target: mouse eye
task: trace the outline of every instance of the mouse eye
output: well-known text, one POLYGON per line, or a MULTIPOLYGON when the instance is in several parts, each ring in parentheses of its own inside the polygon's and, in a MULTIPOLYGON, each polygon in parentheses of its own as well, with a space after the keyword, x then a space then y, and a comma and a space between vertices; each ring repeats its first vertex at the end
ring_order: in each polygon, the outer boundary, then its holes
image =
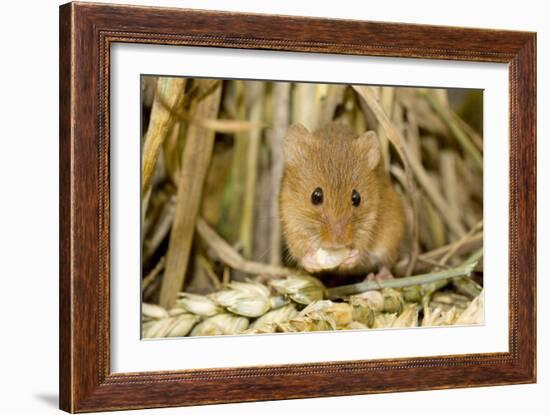
POLYGON ((360 193, 353 189, 351 198, 352 202, 352 205, 356 207, 360 205, 361 199, 360 193))
POLYGON ((311 201, 313 205, 317 205, 322 204, 323 200, 323 192, 321 188, 319 187, 317 187, 313 192, 311 195, 311 201))

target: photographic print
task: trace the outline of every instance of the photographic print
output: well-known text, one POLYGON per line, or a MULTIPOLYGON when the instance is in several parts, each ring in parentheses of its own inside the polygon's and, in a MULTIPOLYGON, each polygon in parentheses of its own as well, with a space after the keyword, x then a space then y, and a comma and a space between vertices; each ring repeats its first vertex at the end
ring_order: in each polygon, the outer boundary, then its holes
POLYGON ((141 84, 142 338, 229 335, 470 325, 483 324, 483 90, 455 89, 172 77, 142 75, 141 84))

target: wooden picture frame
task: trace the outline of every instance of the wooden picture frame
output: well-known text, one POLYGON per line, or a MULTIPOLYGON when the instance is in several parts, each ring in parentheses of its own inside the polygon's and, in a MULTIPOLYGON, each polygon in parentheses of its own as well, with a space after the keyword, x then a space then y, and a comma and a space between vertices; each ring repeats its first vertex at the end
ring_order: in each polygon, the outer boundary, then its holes
POLYGON ((60 7, 60 408, 69 412, 82 412, 328 396, 526 383, 536 381, 536 33, 279 16, 99 4, 71 3, 60 7), (505 63, 509 65, 510 148, 509 321, 509 352, 501 353, 281 365, 276 366, 135 373, 110 373, 109 303, 110 299, 109 136, 109 90, 110 46, 117 42, 286 51, 505 63))

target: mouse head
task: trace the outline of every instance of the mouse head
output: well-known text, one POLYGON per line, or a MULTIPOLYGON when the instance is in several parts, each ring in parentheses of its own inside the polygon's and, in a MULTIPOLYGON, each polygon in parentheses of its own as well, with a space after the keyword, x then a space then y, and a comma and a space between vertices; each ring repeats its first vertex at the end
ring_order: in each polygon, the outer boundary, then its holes
POLYGON ((342 124, 332 123, 312 133, 300 124, 290 126, 284 140, 283 149, 285 168, 280 195, 280 214, 286 241, 291 254, 307 271, 314 272, 330 269, 352 269, 368 250, 377 218, 380 195, 381 167, 381 157, 378 140, 375 133, 371 131, 358 135, 342 124))

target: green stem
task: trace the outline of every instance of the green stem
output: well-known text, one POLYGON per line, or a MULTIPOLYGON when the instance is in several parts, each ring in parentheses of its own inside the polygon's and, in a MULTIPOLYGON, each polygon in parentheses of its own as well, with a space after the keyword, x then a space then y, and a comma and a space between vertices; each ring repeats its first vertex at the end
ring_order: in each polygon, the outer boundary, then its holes
POLYGON ((475 262, 477 266, 477 262, 483 257, 483 247, 481 247, 467 258, 464 264, 469 264, 475 262))
POLYGON ((477 264, 477 261, 466 261, 464 264, 456 268, 415 276, 379 281, 366 281, 354 284, 331 288, 328 291, 328 298, 340 298, 347 295, 351 295, 374 290, 379 290, 385 288, 402 288, 410 286, 432 283, 443 280, 469 276, 477 264))

